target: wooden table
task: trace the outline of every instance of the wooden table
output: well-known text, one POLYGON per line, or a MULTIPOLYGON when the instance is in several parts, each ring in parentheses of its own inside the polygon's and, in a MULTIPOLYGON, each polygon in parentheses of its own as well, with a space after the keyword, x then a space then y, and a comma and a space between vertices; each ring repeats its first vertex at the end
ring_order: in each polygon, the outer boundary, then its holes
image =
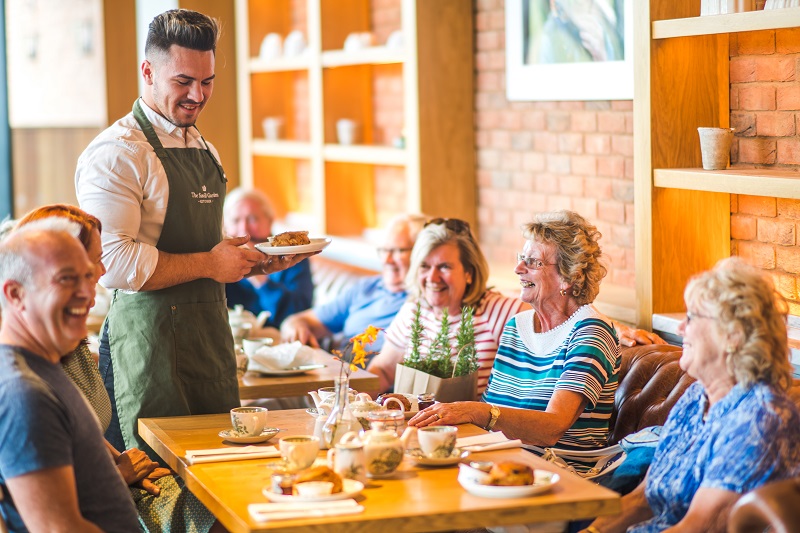
MULTIPOLYGON (((185 450, 225 447, 217 433, 231 424, 227 415, 203 415, 199 416, 139 420, 139 434, 185 481, 190 490, 205 504, 227 529, 235 533, 289 531, 349 532, 402 531, 445 531, 485 526, 579 519, 620 512, 620 497, 616 493, 564 471, 559 472, 561 480, 550 493, 520 499, 488 499, 470 495, 457 482, 457 467, 433 468, 418 467, 406 459, 392 478, 371 481, 358 498, 366 509, 364 513, 339 517, 310 518, 264 523, 255 522, 248 514, 247 504, 268 502, 260 490, 271 483, 265 463, 275 460, 268 459, 187 465, 184 460, 185 450)), ((302 410, 270 411, 268 424, 286 429, 280 436, 314 433, 316 420, 302 410)), ((474 460, 514 460, 550 470, 557 468, 528 452, 518 449, 471 454, 474 460)), ((473 425, 463 425, 458 428, 461 437, 485 432, 473 425)), ((275 438, 267 444, 278 444, 275 438)))
MULTIPOLYGON (((247 400, 265 398, 278 398, 298 396, 304 396, 310 391, 323 387, 332 387, 334 377, 338 375, 340 370, 340 362, 334 359, 332 355, 320 349, 315 349, 314 363, 325 364, 325 368, 310 371, 306 373, 292 376, 268 376, 253 372, 247 372, 239 381, 239 389, 240 399, 247 400)), ((351 373, 350 380, 350 386, 356 391, 373 393, 379 389, 378 376, 359 368, 351 373)))

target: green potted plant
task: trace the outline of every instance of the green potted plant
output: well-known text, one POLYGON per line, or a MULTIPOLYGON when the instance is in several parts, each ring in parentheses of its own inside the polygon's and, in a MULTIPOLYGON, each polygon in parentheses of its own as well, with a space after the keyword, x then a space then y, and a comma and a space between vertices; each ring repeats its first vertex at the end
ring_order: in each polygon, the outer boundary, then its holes
POLYGON ((427 354, 423 355, 420 350, 424 339, 424 332, 421 322, 421 307, 418 303, 412 324, 407 352, 402 364, 398 364, 394 387, 395 392, 414 394, 433 393, 437 400, 447 402, 465 400, 476 400, 478 362, 474 336, 474 310, 471 306, 462 308, 461 318, 455 337, 455 346, 451 343, 449 318, 446 308, 442 316, 439 330, 431 342, 427 354))

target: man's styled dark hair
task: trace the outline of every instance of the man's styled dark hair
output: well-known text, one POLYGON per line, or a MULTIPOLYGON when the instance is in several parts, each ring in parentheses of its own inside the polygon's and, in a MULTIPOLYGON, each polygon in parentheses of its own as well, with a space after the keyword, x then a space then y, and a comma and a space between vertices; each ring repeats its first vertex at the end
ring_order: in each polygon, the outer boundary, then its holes
POLYGON ((146 41, 145 52, 146 57, 151 58, 153 54, 168 52, 170 47, 174 45, 194 50, 215 52, 220 33, 219 23, 216 19, 195 11, 184 9, 175 9, 164 12, 155 17, 150 24, 146 41))

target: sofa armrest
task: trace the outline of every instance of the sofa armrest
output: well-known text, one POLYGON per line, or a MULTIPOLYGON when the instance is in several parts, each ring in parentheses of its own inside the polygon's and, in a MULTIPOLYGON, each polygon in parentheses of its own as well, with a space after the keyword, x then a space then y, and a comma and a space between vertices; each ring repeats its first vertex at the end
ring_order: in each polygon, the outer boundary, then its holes
POLYGON ((791 533, 800 531, 800 477, 768 483, 742 496, 732 509, 729 518, 728 533, 747 533, 755 531, 765 531, 769 525, 774 533, 791 533))
POLYGON ((648 426, 663 425, 670 411, 680 397, 694 380, 682 371, 678 361, 683 350, 679 347, 665 345, 646 345, 620 348, 621 361, 619 373, 619 383, 615 398, 615 403, 610 425, 609 445, 616 443, 626 436, 648 426))

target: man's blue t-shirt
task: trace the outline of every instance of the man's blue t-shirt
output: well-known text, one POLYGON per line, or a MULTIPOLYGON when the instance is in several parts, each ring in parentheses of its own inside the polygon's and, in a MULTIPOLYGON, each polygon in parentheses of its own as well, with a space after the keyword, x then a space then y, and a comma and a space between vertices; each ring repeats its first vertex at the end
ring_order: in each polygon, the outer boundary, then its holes
POLYGON ((5 485, 8 479, 50 468, 72 466, 74 470, 79 508, 83 517, 107 532, 139 532, 138 518, 130 493, 105 445, 98 420, 83 396, 62 370, 61 366, 17 347, 0 344, 0 486, 5 496, 0 505, 0 510, 11 532, 27 532, 5 485))
MULTIPOLYGON (((406 292, 391 292, 386 289, 380 275, 361 279, 338 297, 331 301, 314 308, 315 314, 325 327, 333 333, 342 333, 345 341, 353 336, 361 333, 369 325, 385 329, 389 326, 406 299, 406 292)), ((384 336, 382 331, 376 341, 368 348, 372 351, 379 352, 384 342, 384 336)))
POLYGON ((247 310, 256 315, 263 311, 268 311, 272 314, 265 326, 279 327, 286 317, 310 308, 313 300, 313 284, 309 260, 304 260, 296 265, 284 270, 269 275, 264 285, 256 286, 248 279, 243 279, 238 282, 226 284, 227 307, 232 308, 236 305, 241 305, 247 310))

